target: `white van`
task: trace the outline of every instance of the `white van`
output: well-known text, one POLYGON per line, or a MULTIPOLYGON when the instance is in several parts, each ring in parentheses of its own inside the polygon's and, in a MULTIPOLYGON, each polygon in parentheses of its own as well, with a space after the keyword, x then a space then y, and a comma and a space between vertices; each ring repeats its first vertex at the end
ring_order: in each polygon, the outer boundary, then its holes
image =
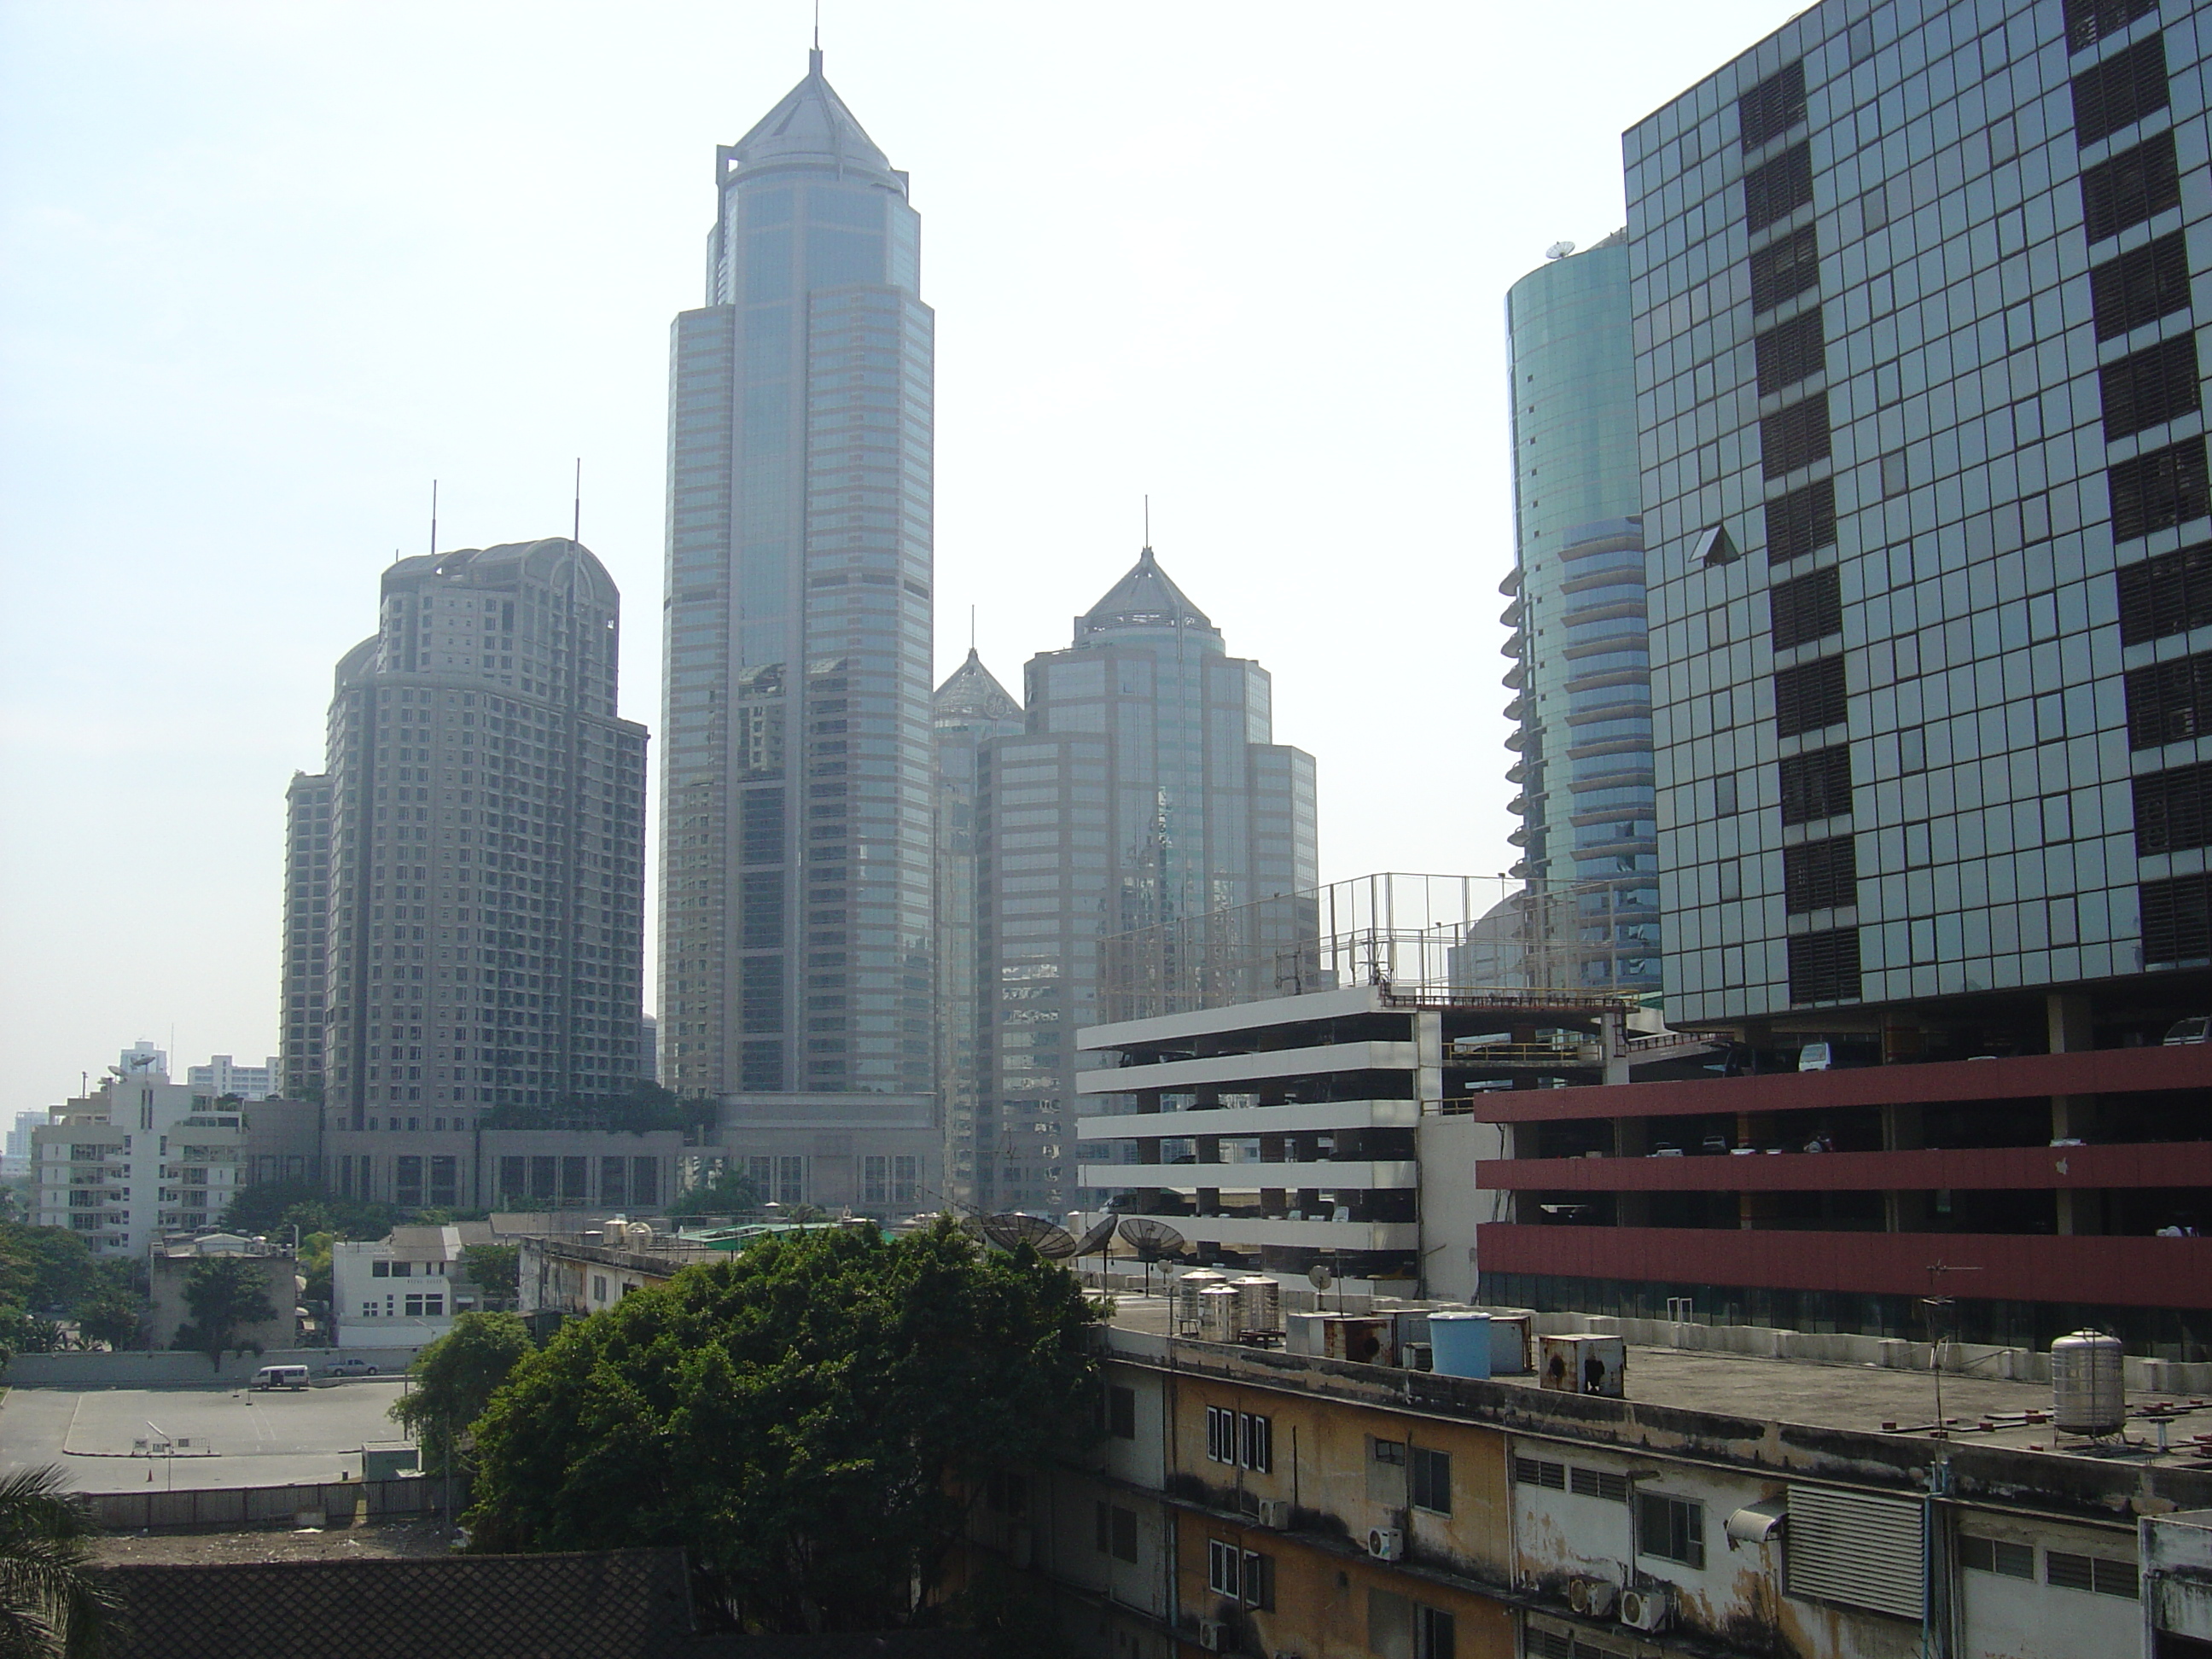
POLYGON ((303 1389, 310 1386, 310 1369, 303 1364, 278 1364, 261 1367, 254 1375, 252 1386, 254 1389, 264 1391, 278 1389, 303 1389))

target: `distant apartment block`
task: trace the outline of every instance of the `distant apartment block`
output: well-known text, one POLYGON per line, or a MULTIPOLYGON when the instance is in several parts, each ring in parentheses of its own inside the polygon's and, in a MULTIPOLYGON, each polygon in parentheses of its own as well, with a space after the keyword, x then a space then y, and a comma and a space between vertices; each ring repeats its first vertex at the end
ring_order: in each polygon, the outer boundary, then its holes
POLYGON ((214 1055, 206 1065, 187 1067, 187 1084, 194 1091, 210 1099, 233 1097, 244 1101, 259 1100, 275 1092, 274 1079, 283 1066, 280 1056, 270 1056, 261 1066, 235 1064, 231 1055, 214 1055))

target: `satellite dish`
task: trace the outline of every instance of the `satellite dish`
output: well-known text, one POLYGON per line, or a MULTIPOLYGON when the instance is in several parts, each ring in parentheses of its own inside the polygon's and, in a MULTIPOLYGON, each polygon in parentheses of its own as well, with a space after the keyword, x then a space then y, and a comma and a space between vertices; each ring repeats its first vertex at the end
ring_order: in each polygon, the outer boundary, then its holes
POLYGON ((1102 1250, 1109 1243, 1116 1231, 1119 1218, 1109 1213, 1091 1227, 1077 1243, 1072 1254, 1079 1256, 1102 1250))
POLYGON ((1575 251, 1576 244, 1570 240, 1561 240, 1553 244, 1546 250, 1545 258, 1548 260, 1557 260, 1569 256, 1575 251))
POLYGON ((1011 1252, 1026 1243, 1039 1255, 1048 1260, 1061 1260, 1076 1254, 1077 1240, 1064 1229, 1046 1219, 1020 1212, 1010 1212, 986 1217, 981 1223, 981 1232, 989 1242, 1011 1252))
POLYGON ((1334 1283, 1334 1274, 1328 1265, 1317 1261, 1310 1267, 1306 1276, 1317 1291, 1326 1291, 1334 1283))
POLYGON ((1121 1217, 1119 1224, 1120 1237, 1129 1244, 1142 1261, 1148 1263, 1182 1255, 1188 1247, 1182 1233, 1152 1217, 1121 1217))

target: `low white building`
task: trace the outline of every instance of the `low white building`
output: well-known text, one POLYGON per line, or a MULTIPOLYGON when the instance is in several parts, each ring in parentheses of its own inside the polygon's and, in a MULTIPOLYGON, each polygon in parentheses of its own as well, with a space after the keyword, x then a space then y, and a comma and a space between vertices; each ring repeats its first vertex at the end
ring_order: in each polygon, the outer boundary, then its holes
POLYGON ((213 1055, 206 1065, 188 1067, 187 1082, 194 1091, 214 1100, 230 1096, 243 1101, 258 1101, 273 1094, 279 1059, 271 1055, 260 1066, 238 1064, 228 1054, 213 1055))
POLYGON ((448 1334, 458 1314, 476 1310, 481 1299, 477 1287, 467 1279, 464 1251, 471 1244, 491 1242, 490 1228, 481 1223, 459 1225, 396 1227, 386 1239, 371 1242, 343 1242, 333 1246, 332 1305, 338 1348, 420 1347, 448 1334))
POLYGON ((207 1228, 218 1219, 237 1188, 245 1121, 235 1108, 226 1110, 167 1076, 165 1054, 143 1041, 125 1053, 92 1093, 48 1109, 47 1121, 30 1133, 36 1224, 70 1229, 97 1254, 142 1255, 158 1234, 207 1228))

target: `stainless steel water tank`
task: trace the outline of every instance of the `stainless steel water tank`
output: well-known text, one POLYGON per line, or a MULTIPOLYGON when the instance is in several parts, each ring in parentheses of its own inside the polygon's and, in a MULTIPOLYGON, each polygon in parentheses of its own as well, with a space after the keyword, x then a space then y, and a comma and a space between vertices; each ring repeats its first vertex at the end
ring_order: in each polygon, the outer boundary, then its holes
POLYGON ((2125 1423, 2124 1346, 2117 1337, 2085 1330, 2054 1340, 2051 1355, 2054 1421, 2060 1432, 2100 1437, 2118 1432, 2125 1423))
POLYGON ((1199 1295, 1206 1288, 1227 1283, 1227 1275, 1202 1267, 1182 1273, 1176 1281, 1176 1310, 1178 1325, 1185 1328, 1194 1328, 1200 1317, 1199 1295))
POLYGON ((1266 1275, 1246 1275, 1230 1282, 1239 1296, 1240 1331, 1270 1332, 1283 1329, 1280 1282, 1266 1275))
POLYGON ((1201 1340, 1230 1343, 1238 1340, 1240 1294, 1226 1282, 1206 1286, 1197 1292, 1198 1315, 1198 1334, 1201 1340))

